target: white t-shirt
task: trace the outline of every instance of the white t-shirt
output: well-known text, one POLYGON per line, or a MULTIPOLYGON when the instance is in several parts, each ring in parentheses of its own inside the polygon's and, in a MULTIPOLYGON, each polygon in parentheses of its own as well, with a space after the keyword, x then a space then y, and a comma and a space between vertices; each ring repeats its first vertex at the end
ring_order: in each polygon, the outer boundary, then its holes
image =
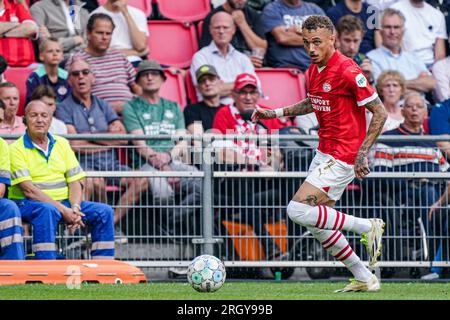
MULTIPOLYGON (((110 46, 111 49, 132 49, 133 47, 129 30, 128 25, 125 18, 122 13, 118 12, 113 12, 106 10, 102 5, 95 10, 91 14, 99 13, 103 13, 109 15, 112 19, 115 25, 110 46)), ((144 12, 141 10, 131 6, 127 6, 128 10, 136 25, 139 30, 145 33, 148 37, 149 33, 147 23, 147 18, 144 12)))
POLYGON ((399 10, 405 17, 405 32, 403 42, 404 49, 408 51, 414 51, 422 60, 427 65, 434 63, 434 45, 437 38, 446 39, 448 38, 446 28, 445 19, 443 13, 433 7, 425 2, 423 7, 419 8, 413 7, 410 2, 410 0, 403 0, 392 5, 392 8, 399 10))
POLYGON ((60 135, 61 134, 67 134, 67 127, 64 122, 54 117, 53 116, 51 124, 48 131, 52 134, 60 135))

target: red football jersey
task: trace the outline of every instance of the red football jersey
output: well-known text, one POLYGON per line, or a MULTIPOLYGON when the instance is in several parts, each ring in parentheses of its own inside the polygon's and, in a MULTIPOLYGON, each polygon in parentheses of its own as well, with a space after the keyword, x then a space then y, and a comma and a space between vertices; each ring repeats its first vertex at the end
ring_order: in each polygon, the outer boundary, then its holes
POLYGON ((348 164, 354 164, 359 149, 366 135, 366 122, 364 105, 378 97, 377 93, 370 85, 359 66, 351 59, 336 51, 325 66, 319 69, 315 63, 309 67, 309 90, 308 95, 319 123, 319 143, 318 150, 348 164))
MULTIPOLYGON (((21 38, 9 37, 7 38, 0 38, 0 53, 4 56, 7 61, 9 66, 16 67, 25 67, 35 62, 35 56, 32 41, 27 38, 21 38)), ((20 22, 29 21, 35 23, 29 11, 21 4, 4 0, 4 13, 0 17, 0 22, 20 22)))

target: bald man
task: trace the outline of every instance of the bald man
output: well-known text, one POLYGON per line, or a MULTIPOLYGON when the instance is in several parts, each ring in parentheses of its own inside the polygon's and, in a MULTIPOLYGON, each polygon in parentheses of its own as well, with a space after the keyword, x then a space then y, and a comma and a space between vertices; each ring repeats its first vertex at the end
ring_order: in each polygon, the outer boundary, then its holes
MULTIPOLYGON (((249 73, 256 76, 253 64, 247 56, 237 50, 231 45, 231 41, 236 31, 236 28, 232 16, 225 12, 218 12, 212 16, 209 30, 213 40, 210 44, 194 54, 190 70, 195 87, 198 85, 196 78, 196 72, 202 65, 210 65, 215 67, 221 80, 220 88, 221 104, 231 104, 233 101, 230 96, 236 76, 243 73, 249 73)), ((197 96, 200 102, 203 98, 197 89, 197 96)))
POLYGON ((64 221, 70 232, 87 224, 91 227, 92 239, 91 258, 96 259, 114 259, 115 248, 114 244, 113 209, 107 205, 83 200, 83 194, 82 185, 86 175, 82 169, 68 141, 64 138, 48 133, 52 117, 47 105, 40 100, 33 100, 25 108, 25 119, 27 130, 25 134, 10 146, 11 178, 11 186, 9 190, 9 198, 16 202, 23 220, 33 224, 33 250, 36 259, 57 259, 57 248, 55 243, 57 226, 60 221, 64 221))

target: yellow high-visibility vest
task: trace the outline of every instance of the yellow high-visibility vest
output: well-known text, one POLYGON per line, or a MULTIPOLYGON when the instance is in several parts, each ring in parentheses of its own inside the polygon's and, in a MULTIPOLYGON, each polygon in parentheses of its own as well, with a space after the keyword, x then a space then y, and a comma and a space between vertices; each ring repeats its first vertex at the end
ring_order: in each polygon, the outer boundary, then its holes
POLYGON ((10 162, 9 151, 9 147, 7 143, 1 138, 0 139, 0 183, 2 183, 9 186, 11 183, 10 162))
POLYGON ((68 184, 83 179, 86 175, 79 163, 67 139, 57 136, 48 135, 49 139, 48 154, 46 155, 39 149, 35 147, 27 133, 10 146, 11 178, 11 186, 9 189, 9 198, 14 199, 24 199, 25 197, 19 185, 22 182, 29 180, 42 191, 53 199, 58 201, 68 199, 69 195, 68 184))

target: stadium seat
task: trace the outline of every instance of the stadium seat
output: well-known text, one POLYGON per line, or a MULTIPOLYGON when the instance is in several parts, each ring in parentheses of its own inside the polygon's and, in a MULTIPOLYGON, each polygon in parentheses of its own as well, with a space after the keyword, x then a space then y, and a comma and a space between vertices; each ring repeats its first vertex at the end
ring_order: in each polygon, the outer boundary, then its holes
POLYGON ((19 116, 23 116, 24 112, 24 109, 26 101, 26 92, 27 94, 26 82, 29 76, 35 68, 21 67, 10 67, 5 71, 4 75, 7 81, 14 83, 18 87, 19 91, 20 101, 19 108, 17 114, 19 116))
POLYGON ((197 29, 199 37, 199 39, 201 38, 203 27, 203 23, 204 23, 203 21, 199 21, 197 25, 197 29))
POLYGON ((195 26, 192 24, 173 21, 163 21, 151 20, 147 22, 150 35, 148 38, 149 58, 156 60, 161 64, 167 66, 173 66, 179 68, 186 68, 190 66, 194 54, 198 49, 198 43, 195 26))
POLYGON ((180 106, 182 111, 186 106, 187 102, 185 86, 183 76, 180 72, 174 72, 170 70, 165 70, 165 74, 167 78, 162 87, 160 93, 161 97, 173 101, 177 102, 180 106))
MULTIPOLYGON (((141 10, 146 14, 146 17, 150 17, 150 16, 152 12, 152 6, 150 2, 150 0, 128 0, 128 5, 132 6, 141 10)), ((108 1, 106 0, 98 0, 98 4, 101 6, 103 5, 108 1)))
POLYGON ((191 104, 194 104, 198 102, 197 94, 196 93, 196 89, 193 83, 192 77, 190 72, 191 71, 187 70, 185 80, 186 84, 187 96, 191 104))
POLYGON ((192 22, 201 20, 205 18, 211 10, 210 0, 191 0, 187 1, 173 0, 157 0, 158 8, 161 14, 165 17, 169 19, 178 21, 183 22, 192 22))
POLYGON ((260 79, 262 88, 263 94, 258 103, 269 108, 279 108, 297 102, 306 97, 305 80, 304 74, 299 69, 281 68, 262 68, 260 69, 256 69, 256 73, 260 79))

